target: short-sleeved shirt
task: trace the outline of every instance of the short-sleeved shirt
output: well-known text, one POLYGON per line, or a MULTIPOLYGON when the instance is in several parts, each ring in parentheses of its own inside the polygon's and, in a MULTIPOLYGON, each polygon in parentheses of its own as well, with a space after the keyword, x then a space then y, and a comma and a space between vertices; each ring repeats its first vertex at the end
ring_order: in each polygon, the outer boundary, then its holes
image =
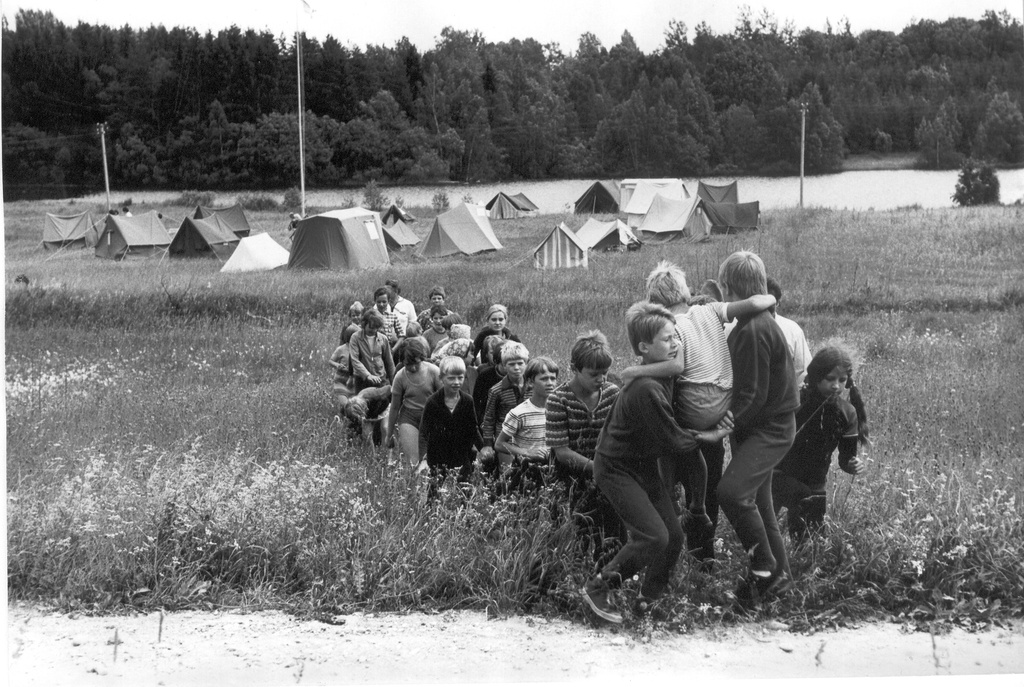
POLYGON ((686 361, 686 370, 683 381, 690 384, 713 384, 724 389, 732 389, 733 373, 727 338, 724 327, 727 303, 714 302, 703 305, 693 306, 683 315, 677 317, 677 333, 682 337, 685 333, 686 361), (685 322, 689 323, 692 327, 686 327, 685 322))
POLYGON ((527 399, 508 412, 502 424, 502 433, 509 435, 516 446, 528 451, 539 447, 546 451, 548 447, 546 439, 546 418, 545 409, 534 404, 531 399, 527 399))

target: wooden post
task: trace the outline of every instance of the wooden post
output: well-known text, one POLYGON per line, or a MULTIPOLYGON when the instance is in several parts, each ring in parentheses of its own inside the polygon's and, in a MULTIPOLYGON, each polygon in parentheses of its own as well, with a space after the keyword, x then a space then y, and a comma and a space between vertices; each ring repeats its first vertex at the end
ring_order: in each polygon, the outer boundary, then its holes
POLYGON ((101 138, 101 144, 106 195, 106 206, 108 215, 110 211, 110 190, 108 168, 107 157, 105 143, 105 123, 101 123, 97 125, 101 138))
POLYGON ((807 109, 807 103, 801 103, 801 136, 800 159, 800 208, 803 209, 804 205, 804 186, 805 142, 806 115, 807 109))

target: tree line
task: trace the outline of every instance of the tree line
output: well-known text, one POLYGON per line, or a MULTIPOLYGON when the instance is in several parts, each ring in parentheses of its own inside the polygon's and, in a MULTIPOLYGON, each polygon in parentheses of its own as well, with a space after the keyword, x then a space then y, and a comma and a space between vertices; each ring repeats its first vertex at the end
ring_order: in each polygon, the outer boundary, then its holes
MULTIPOLYGON (((716 34, 703 22, 691 33, 683 21, 669 21, 661 48, 645 55, 627 31, 611 48, 585 32, 572 52, 530 39, 489 42, 480 33, 444 28, 434 47, 422 52, 405 37, 390 46, 349 46, 334 38, 302 40, 306 173, 310 186, 395 182, 757 174, 786 174, 798 170, 802 108, 806 108, 806 168, 810 173, 836 171, 847 153, 916 151, 921 167, 952 168, 968 156, 1010 165, 1024 161, 1024 50, 1020 23, 1007 14, 988 11, 979 19, 921 20, 898 33, 870 29, 855 35, 847 23, 820 31, 780 24, 767 10, 756 16, 744 7, 731 34, 716 34)), ((97 123, 106 122, 108 156, 114 185, 124 188, 278 188, 296 185, 299 172, 295 38, 233 27, 203 34, 191 28, 65 25, 48 12, 21 9, 2 29, 3 182, 9 198, 67 194, 102 189, 103 169, 97 123)))

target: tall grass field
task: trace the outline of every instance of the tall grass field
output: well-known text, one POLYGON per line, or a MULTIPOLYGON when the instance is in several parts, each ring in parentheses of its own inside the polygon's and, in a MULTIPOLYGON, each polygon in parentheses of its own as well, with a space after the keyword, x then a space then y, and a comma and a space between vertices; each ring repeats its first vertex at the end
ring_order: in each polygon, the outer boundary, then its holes
MULTIPOLYGON (((535 270, 531 252, 557 222, 577 229, 585 218, 553 215, 492 222, 505 250, 480 256, 425 260, 397 254, 390 269, 376 271, 221 274, 217 261, 148 258, 114 262, 96 259, 90 250, 42 251, 42 214, 81 212, 82 203, 5 203, 5 378, 7 438, 8 595, 81 612, 195 608, 285 609, 300 614, 461 609, 585 618, 576 590, 593 571, 593 561, 576 547, 573 524, 551 492, 492 502, 484 488, 466 495, 455 489, 428 503, 422 482, 387 454, 349 445, 333 418, 328 357, 336 345, 350 300, 370 301, 373 289, 392 276, 419 308, 435 283, 446 287, 449 304, 477 330, 490 303, 503 302, 530 353, 552 356, 567 376, 569 348, 576 335, 595 328, 607 333, 615 354, 613 373, 634 362, 623 326, 624 310, 643 295, 643 277, 663 257, 682 265, 692 286, 717 275, 718 263, 737 248, 756 251, 786 291, 779 311, 803 324, 813 351, 830 341, 852 349, 872 428, 869 470, 856 478, 832 468, 825 531, 792 553, 795 590, 764 610, 798 628, 828 627, 870 618, 983 627, 1024 613, 1024 207, 893 211, 791 210, 766 212, 760 232, 592 256, 589 269, 535 270)), ((654 621, 678 631, 737 618, 730 594, 745 571, 746 558, 723 516, 719 566, 709 575, 681 559, 664 618, 654 621)), ((288 247, 286 212, 250 212, 255 231, 266 230, 288 247)), ((163 205, 158 208, 173 226, 192 208, 163 205)), ((425 236, 433 213, 418 207, 415 231, 425 236)))

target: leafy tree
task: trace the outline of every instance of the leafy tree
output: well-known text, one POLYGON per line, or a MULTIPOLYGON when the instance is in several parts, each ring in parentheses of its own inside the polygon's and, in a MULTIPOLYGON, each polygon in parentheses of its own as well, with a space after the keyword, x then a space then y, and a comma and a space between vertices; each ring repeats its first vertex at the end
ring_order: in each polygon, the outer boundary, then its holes
POLYGON ((968 158, 962 165, 953 196, 953 202, 960 206, 966 206, 999 203, 999 182, 992 165, 982 165, 968 158))
POLYGON ((934 119, 930 120, 923 119, 915 132, 915 136, 919 152, 919 158, 924 165, 936 168, 948 168, 958 165, 962 157, 956 147, 962 132, 955 101, 950 98, 943 103, 934 119))
POLYGON ((973 147, 973 155, 979 158, 1011 163, 1016 163, 1024 160, 1024 118, 1018 105, 1013 101, 1008 92, 1004 91, 992 98, 986 110, 984 119, 978 128, 973 147))

